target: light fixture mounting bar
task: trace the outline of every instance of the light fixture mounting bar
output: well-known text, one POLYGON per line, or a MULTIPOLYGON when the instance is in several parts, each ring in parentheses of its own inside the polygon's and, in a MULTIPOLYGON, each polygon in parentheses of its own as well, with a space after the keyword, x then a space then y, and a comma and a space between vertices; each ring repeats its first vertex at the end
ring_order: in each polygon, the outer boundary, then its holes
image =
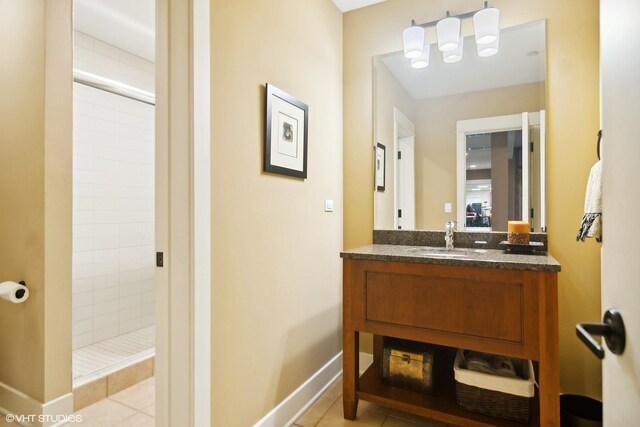
MULTIPOLYGON (((468 18, 473 17, 474 14, 478 12, 483 9, 479 9, 472 11, 468 12, 457 15, 451 16, 449 11, 446 11, 446 17, 452 17, 457 18, 461 20, 468 18)), ((435 27, 440 20, 436 20, 420 24, 417 24, 415 20, 412 20, 412 26, 419 26, 424 28, 435 27)), ((488 8, 488 1, 484 1, 484 8, 488 8)))

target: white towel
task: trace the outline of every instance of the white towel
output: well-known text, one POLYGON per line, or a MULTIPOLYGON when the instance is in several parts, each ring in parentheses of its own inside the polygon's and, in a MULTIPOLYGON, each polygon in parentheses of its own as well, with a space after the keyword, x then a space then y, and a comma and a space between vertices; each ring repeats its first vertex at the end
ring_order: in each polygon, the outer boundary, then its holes
POLYGON ((602 235, 602 183, 602 161, 600 160, 591 168, 586 193, 584 212, 581 225, 576 239, 583 241, 587 237, 596 238, 597 241, 601 241, 602 235))
POLYGON ((512 360, 508 357, 472 351, 466 351, 464 355, 466 361, 466 365, 468 370, 506 377, 519 378, 512 360))

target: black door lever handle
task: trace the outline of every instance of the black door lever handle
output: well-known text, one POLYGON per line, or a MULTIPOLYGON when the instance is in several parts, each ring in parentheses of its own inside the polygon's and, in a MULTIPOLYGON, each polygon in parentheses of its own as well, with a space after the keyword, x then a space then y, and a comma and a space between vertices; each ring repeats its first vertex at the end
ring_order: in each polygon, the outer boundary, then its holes
POLYGON ((576 334, 583 342, 599 359, 603 359, 605 355, 605 352, 603 348, 593 337, 593 335, 602 336, 610 333, 610 326, 604 324, 592 323, 578 323, 576 326, 576 334))
POLYGON ((625 329, 620 312, 611 308, 605 312, 603 319, 603 323, 578 323, 576 326, 576 334, 599 359, 603 359, 605 355, 603 347, 595 340, 593 336, 603 336, 607 345, 611 352, 618 355, 624 353, 625 343, 625 329))

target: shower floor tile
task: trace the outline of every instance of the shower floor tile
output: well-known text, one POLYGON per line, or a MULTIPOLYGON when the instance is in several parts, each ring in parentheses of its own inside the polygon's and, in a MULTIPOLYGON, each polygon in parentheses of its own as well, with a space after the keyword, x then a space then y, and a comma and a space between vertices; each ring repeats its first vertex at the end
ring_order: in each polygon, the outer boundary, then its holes
POLYGON ((73 351, 73 373, 74 387, 84 384, 97 378, 111 373, 140 359, 155 354, 155 326, 149 326, 101 342, 77 349, 73 351))

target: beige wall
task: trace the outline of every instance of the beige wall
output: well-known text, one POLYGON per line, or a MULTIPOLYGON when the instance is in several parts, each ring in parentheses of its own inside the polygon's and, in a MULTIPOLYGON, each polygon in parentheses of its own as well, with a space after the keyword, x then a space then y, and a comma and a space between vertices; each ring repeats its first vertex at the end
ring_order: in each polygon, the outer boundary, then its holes
MULTIPOLYGON (((598 1, 570 0, 560 2, 551 0, 525 0, 521 1, 495 0, 492 4, 501 11, 501 26, 507 27, 542 19, 547 19, 547 77, 546 98, 548 130, 547 163, 548 197, 548 223, 551 254, 561 262, 563 271, 559 276, 560 343, 561 351, 561 384, 563 392, 577 392, 599 397, 601 390, 600 362, 575 338, 574 325, 579 321, 598 321, 600 316, 600 250, 594 242, 579 244, 575 241, 576 228, 582 215, 584 192, 589 170, 595 159, 594 138, 599 124, 598 1)), ((344 15, 344 185, 345 194, 344 239, 345 249, 370 243, 372 239, 373 218, 372 121, 372 81, 371 60, 372 56, 402 49, 401 32, 413 20, 424 22, 439 18, 448 10, 455 14, 478 8, 477 2, 469 0, 434 0, 426 7, 422 0, 392 0, 348 13, 344 15)), ((470 22, 465 21, 463 28, 464 36, 471 33, 470 22)))
POLYGON ((385 192, 375 191, 374 196, 374 219, 376 229, 393 229, 394 221, 394 196, 395 190, 394 167, 395 163, 394 148, 394 108, 398 109, 410 120, 414 123, 414 102, 408 94, 382 61, 375 59, 375 67, 374 88, 376 95, 376 102, 374 106, 375 124, 375 142, 386 146, 385 174, 385 192))
POLYGON ((0 381, 43 403, 71 391, 71 200, 72 36, 70 0, 34 0, 24 1, 0 0, 0 51, 2 55, 0 74, 0 215, 0 280, 25 280, 30 290, 30 299, 17 306, 0 299, 0 381))
POLYGON ((214 1, 212 5, 212 354, 212 425, 237 426, 253 425, 341 350, 341 261, 343 208, 342 203, 342 15, 330 0, 214 1), (309 105, 308 179, 304 180, 262 173, 265 87, 267 81, 309 105), (335 213, 323 213, 325 199, 334 199, 335 213))
POLYGON ((544 108, 544 82, 526 84, 426 99, 416 102, 416 229, 442 230, 446 222, 456 218, 457 207, 456 168, 456 121, 537 111, 544 108), (452 213, 444 213, 444 203, 452 203, 452 213))

